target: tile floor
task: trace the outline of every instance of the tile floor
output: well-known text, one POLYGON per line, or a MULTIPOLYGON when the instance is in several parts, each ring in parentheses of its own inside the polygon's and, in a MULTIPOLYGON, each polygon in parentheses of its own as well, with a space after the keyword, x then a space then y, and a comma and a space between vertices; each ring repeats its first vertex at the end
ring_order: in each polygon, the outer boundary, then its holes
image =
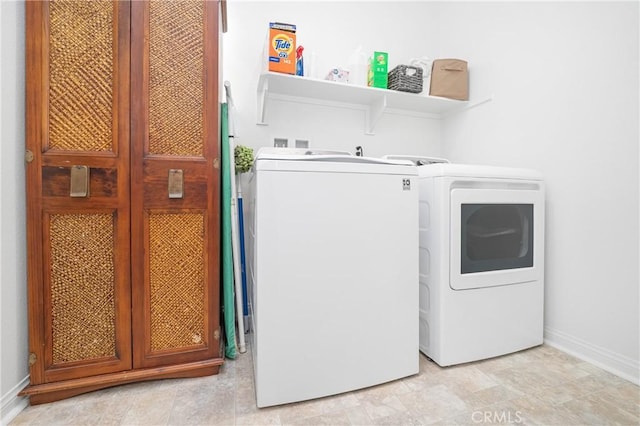
POLYGON ((514 354, 459 366, 441 368, 421 354, 419 375, 366 389, 310 401, 260 409, 256 408, 251 356, 249 352, 225 363, 219 375, 193 379, 172 379, 125 385, 82 395, 58 402, 29 407, 19 414, 9 425, 321 425, 349 425, 496 424, 593 425, 640 425, 640 387, 548 346, 542 346, 514 354))

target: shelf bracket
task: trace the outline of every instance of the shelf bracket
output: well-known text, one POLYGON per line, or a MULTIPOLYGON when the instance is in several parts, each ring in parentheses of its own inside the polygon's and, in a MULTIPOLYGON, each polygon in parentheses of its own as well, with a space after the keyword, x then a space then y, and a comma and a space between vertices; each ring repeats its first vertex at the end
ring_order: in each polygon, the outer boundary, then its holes
POLYGON ((388 96, 384 95, 374 101, 366 108, 365 117, 365 134, 370 135, 374 135, 374 130, 379 121, 387 106, 387 97, 388 96))
POLYGON ((488 96, 479 100, 473 101, 474 102, 469 101, 467 104, 460 108, 452 110, 447 113, 443 114, 443 117, 448 117, 457 114, 461 112, 466 111, 494 100, 494 95, 492 94, 488 96))
POLYGON ((266 112, 268 100, 268 80, 262 76, 261 76, 258 88, 257 98, 258 96, 257 105, 257 125, 267 125, 266 118, 266 112))

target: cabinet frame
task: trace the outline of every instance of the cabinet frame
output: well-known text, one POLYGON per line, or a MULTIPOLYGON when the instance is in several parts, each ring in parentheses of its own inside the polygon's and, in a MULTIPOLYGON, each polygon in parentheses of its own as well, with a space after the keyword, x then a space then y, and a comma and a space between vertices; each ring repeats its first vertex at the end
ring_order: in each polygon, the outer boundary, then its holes
MULTIPOLYGON (((27 280, 30 384, 18 394, 29 397, 32 405, 59 400, 83 393, 116 385, 154 379, 196 377, 218 373, 224 353, 219 327, 219 290, 214 283, 219 282, 219 250, 216 239, 209 238, 205 251, 209 263, 205 315, 208 337, 206 348, 178 353, 153 363, 135 366, 136 337, 131 312, 136 309, 131 263, 131 198, 135 195, 131 187, 131 156, 134 151, 132 129, 137 120, 132 105, 134 95, 129 84, 137 78, 131 72, 132 34, 131 30, 135 9, 129 0, 113 0, 113 23, 112 142, 108 151, 67 151, 52 149, 49 140, 49 1, 30 1, 25 3, 26 33, 26 140, 25 170, 27 193, 27 280), (54 365, 52 351, 52 328, 48 262, 50 251, 47 247, 49 235, 47 227, 52 214, 112 214, 115 219, 113 236, 115 329, 115 355, 54 365), (112 194, 99 188, 88 198, 69 198, 67 178, 71 165, 81 164, 113 183, 112 194)), ((207 37, 206 50, 205 98, 207 155, 195 167, 203 170, 201 177, 210 183, 211 191, 202 197, 208 214, 206 228, 216 236, 219 228, 219 170, 213 167, 219 157, 218 76, 218 2, 205 1, 207 37)))

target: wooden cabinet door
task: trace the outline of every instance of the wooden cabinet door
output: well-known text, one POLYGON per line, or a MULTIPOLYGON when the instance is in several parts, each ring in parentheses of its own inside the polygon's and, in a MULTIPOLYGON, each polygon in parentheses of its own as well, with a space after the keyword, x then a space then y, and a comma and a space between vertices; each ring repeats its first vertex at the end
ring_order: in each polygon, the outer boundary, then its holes
POLYGON ((205 360, 220 356, 219 336, 219 263, 218 72, 218 2, 190 1, 171 1, 133 2, 131 42, 132 138, 131 176, 132 180, 132 264, 134 368, 149 367, 205 360))
POLYGON ((33 385, 131 369, 130 225, 129 136, 130 4, 126 1, 58 1, 50 2, 26 1, 26 22, 27 40, 26 145, 27 219, 30 376, 33 385))

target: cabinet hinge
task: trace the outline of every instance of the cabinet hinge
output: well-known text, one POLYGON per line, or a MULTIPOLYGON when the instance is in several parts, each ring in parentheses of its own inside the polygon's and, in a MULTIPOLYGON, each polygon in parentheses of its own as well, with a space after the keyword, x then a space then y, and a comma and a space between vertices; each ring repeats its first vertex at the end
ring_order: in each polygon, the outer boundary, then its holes
POLYGON ((29 366, 33 366, 36 363, 37 357, 35 353, 30 353, 29 355, 28 362, 29 366))
POLYGON ((218 158, 215 158, 213 162, 213 167, 216 169, 220 168, 219 167, 219 162, 218 158))
POLYGON ((25 162, 28 163, 32 162, 34 159, 34 155, 32 151, 30 150, 26 150, 25 155, 25 162))
POLYGON ((215 330, 214 333, 214 338, 215 340, 219 340, 220 336, 220 332, 219 330, 215 330))

